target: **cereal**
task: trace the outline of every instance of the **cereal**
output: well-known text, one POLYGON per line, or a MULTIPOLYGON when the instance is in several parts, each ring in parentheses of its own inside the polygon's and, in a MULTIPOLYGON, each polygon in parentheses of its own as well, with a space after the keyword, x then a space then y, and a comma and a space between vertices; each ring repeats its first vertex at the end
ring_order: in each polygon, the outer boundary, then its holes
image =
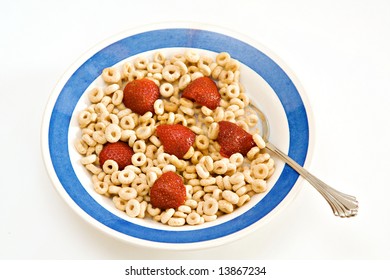
POLYGON ((204 55, 195 50, 190 49, 168 57, 162 52, 156 52, 150 57, 140 56, 119 66, 104 68, 101 76, 106 86, 97 86, 88 91, 88 98, 90 105, 79 113, 77 120, 81 131, 81 137, 75 141, 75 148, 82 157, 80 163, 90 172, 92 187, 97 193, 111 198, 114 206, 125 213, 131 218, 146 218, 169 226, 198 225, 216 220, 219 216, 229 214, 250 201, 252 196, 267 191, 267 181, 275 170, 275 161, 264 151, 265 142, 257 132, 258 116, 248 106, 250 101, 240 80, 240 64, 227 53, 222 52, 213 57, 204 55), (153 207, 150 201, 150 189, 158 178, 164 173, 170 171, 176 172, 183 178, 186 191, 186 201, 176 209, 171 208, 165 210, 153 207), (123 104, 123 89, 128 82, 145 77, 155 82, 159 86, 160 97, 153 104, 153 111, 140 115, 133 112, 123 104), (219 153, 220 147, 216 140, 219 132, 218 122, 224 120, 233 122, 253 135, 253 140, 256 145, 245 155, 237 153, 225 158, 219 153), (195 142, 181 159, 164 152, 164 148, 156 134, 156 127, 161 124, 180 124, 189 128, 196 134, 195 142), (181 93, 194 79, 205 76, 214 79, 221 97, 220 105, 213 110, 181 97, 181 93), (99 163, 99 154, 106 143, 114 143, 120 141, 126 142, 133 150, 132 163, 120 171, 117 162, 107 159, 101 167, 99 163))
POLYGON ((135 199, 137 196, 137 192, 134 188, 128 187, 122 187, 118 192, 118 194, 122 199, 127 200, 135 199))
POLYGON ((91 164, 95 162, 97 158, 96 154, 92 154, 88 156, 82 158, 80 162, 84 165, 91 164))
POLYGON ((219 210, 225 213, 232 213, 234 209, 233 204, 223 199, 218 201, 218 206, 219 210))
POLYGON ((120 71, 118 69, 114 68, 107 68, 103 70, 102 75, 103 80, 108 83, 116 83, 120 81, 121 77, 120 71))
POLYGON ((134 180, 136 176, 134 172, 135 171, 133 171, 129 169, 125 169, 121 171, 120 171, 118 175, 118 179, 121 184, 125 184, 126 185, 131 184, 134 180))
POLYGON ((171 208, 165 211, 161 214, 161 222, 164 224, 168 222, 173 216, 175 212, 175 209, 171 208))
POLYGON ((106 160, 103 165, 103 171, 107 174, 111 174, 119 169, 118 165, 116 161, 112 160, 108 159, 110 160, 106 160))
POLYGON ((182 217, 176 218, 177 217, 173 217, 168 220, 168 225, 171 226, 182 226, 184 225, 186 220, 184 220, 186 219, 182 217))
POLYGON ((203 210, 204 214, 211 216, 216 214, 218 210, 218 201, 214 198, 210 198, 206 200, 203 205, 203 210))
POLYGON ((114 196, 113 199, 114 204, 116 208, 122 211, 126 211, 126 209, 127 201, 126 201, 122 199, 118 196, 114 196))
POLYGON ((201 216, 197 213, 195 212, 191 212, 186 218, 186 220, 187 224, 191 225, 195 225, 199 224, 201 220, 201 216))
POLYGON ((105 136, 107 141, 111 143, 114 143, 119 141, 121 137, 121 128, 116 124, 111 124, 107 126, 105 130, 105 136))
POLYGON ((94 190, 99 194, 103 195, 108 192, 109 187, 107 183, 99 181, 97 181, 92 185, 94 186, 94 190))

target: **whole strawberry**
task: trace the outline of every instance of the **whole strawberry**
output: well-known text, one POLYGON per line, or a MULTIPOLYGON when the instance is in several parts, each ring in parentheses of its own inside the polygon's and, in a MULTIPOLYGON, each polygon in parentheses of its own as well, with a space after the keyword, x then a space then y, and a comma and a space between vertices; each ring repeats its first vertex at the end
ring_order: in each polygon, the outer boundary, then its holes
POLYGON ((192 100, 201 105, 207 107, 212 110, 213 110, 219 106, 221 98, 221 96, 215 83, 211 78, 207 77, 200 77, 191 82, 183 91, 182 97, 192 100))
POLYGON ((125 87, 123 91, 124 96, 123 97, 123 102, 126 107, 130 109, 134 112, 142 115, 149 111, 154 113, 154 102, 158 99, 160 94, 158 86, 152 81, 148 79, 145 78, 137 80, 134 80, 128 83, 125 87))
POLYGON ((253 140, 252 135, 247 132, 236 124, 231 122, 225 121, 221 121, 217 124, 219 124, 219 131, 217 141, 221 147, 220 152, 222 156, 229 157, 235 153, 241 153, 244 157, 250 149, 256 145, 253 140))
POLYGON ((99 162, 102 167, 104 163, 107 160, 113 160, 117 163, 120 170, 122 170, 128 165, 132 164, 131 159, 134 153, 132 149, 128 144, 124 142, 118 141, 119 142, 111 143, 107 143, 104 145, 102 150, 99 155, 99 162))
POLYGON ((162 209, 176 208, 185 203, 186 197, 186 189, 183 182, 182 178, 174 172, 170 171, 161 175, 154 183, 150 190, 150 201, 153 207, 156 207, 162 209))
POLYGON ((174 155, 180 159, 186 154, 189 149, 193 144, 195 140, 195 133, 187 127, 179 124, 165 124, 157 126, 156 132, 163 146, 165 152, 174 155))

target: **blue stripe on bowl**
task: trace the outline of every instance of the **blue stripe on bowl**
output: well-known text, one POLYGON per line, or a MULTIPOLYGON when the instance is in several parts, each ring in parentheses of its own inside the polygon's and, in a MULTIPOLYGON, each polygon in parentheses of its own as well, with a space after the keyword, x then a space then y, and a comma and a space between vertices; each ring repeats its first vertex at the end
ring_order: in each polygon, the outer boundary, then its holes
POLYGON ((293 83, 284 71, 271 59, 261 51, 244 42, 223 34, 197 29, 161 29, 142 33, 124 38, 106 47, 91 57, 74 72, 61 91, 56 102, 51 116, 49 128, 49 150, 53 166, 62 186, 79 207, 99 222, 114 230, 133 237, 156 242, 173 243, 190 243, 211 240, 235 233, 253 224, 261 219, 277 206, 286 196, 292 188, 298 178, 298 174, 286 165, 278 181, 268 194, 256 205, 242 215, 225 223, 205 229, 194 229, 183 231, 177 231, 161 230, 143 227, 122 219, 108 211, 96 202, 87 192, 78 179, 71 165, 68 148, 68 130, 73 111, 82 94, 87 88, 100 74, 103 69, 111 66, 131 56, 151 50, 163 48, 178 47, 198 48, 218 52, 226 51, 259 74, 275 91, 282 104, 286 114, 290 131, 290 144, 289 155, 302 165, 307 155, 309 135, 308 122, 305 107, 298 91, 293 83))

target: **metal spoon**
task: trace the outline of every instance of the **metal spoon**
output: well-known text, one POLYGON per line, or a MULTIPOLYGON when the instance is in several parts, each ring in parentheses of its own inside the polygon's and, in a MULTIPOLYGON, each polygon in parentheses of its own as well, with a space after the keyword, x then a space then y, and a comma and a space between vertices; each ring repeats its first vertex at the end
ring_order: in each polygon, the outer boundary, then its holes
POLYGON ((266 149, 274 153, 279 156, 282 160, 290 166, 304 178, 324 197, 331 207, 335 216, 343 217, 352 217, 358 214, 358 202, 354 196, 348 195, 338 191, 332 188, 328 185, 317 178, 301 166, 295 161, 272 144, 268 141, 269 137, 269 124, 267 119, 264 113, 252 103, 250 103, 250 107, 257 113, 261 121, 262 125, 262 136, 266 144, 266 149))

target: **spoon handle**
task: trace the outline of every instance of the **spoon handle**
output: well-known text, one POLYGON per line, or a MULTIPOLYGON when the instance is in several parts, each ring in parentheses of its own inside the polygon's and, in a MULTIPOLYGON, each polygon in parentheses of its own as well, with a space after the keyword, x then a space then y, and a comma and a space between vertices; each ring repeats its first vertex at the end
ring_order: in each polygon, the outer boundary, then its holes
POLYGON ((276 154, 280 157, 290 166, 311 184, 324 197, 331 207, 335 215, 341 217, 351 217, 356 215, 358 211, 358 202, 354 196, 348 195, 340 192, 332 188, 328 185, 317 178, 301 166, 295 161, 272 144, 269 141, 266 145, 266 148, 276 154))

